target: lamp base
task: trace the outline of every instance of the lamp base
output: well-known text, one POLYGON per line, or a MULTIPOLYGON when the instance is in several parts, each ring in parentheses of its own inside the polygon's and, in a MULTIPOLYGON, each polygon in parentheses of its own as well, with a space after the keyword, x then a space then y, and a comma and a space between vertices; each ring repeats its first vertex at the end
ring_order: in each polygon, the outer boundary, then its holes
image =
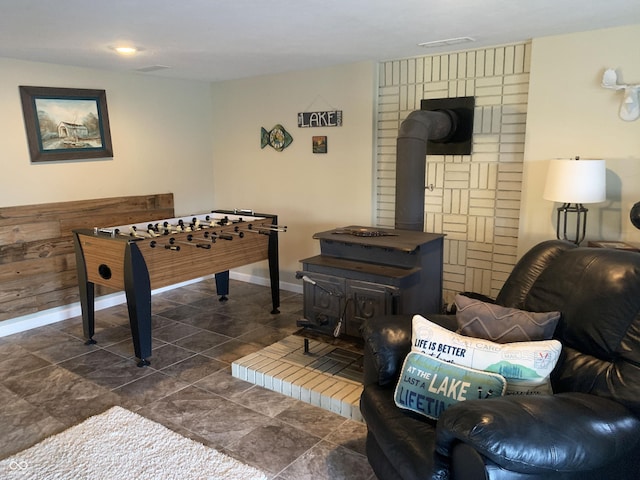
POLYGON ((570 241, 578 245, 584 240, 586 233, 586 222, 588 209, 579 203, 576 204, 564 203, 563 206, 557 208, 557 221, 556 230, 558 239, 563 240, 570 241), (569 214, 573 214, 574 212, 576 215, 576 221, 575 238, 571 239, 567 235, 567 226, 569 214))

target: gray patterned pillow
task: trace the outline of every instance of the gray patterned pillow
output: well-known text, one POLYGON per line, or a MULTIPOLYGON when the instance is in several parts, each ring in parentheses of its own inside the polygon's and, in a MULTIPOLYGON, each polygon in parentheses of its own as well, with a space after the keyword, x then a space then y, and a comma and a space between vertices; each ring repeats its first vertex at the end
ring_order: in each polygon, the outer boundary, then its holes
POLYGON ((456 309, 457 333, 467 336, 489 340, 498 343, 525 342, 551 339, 560 318, 560 312, 544 312, 540 313, 528 312, 518 309, 505 307, 472 299, 459 294, 455 296, 456 309))

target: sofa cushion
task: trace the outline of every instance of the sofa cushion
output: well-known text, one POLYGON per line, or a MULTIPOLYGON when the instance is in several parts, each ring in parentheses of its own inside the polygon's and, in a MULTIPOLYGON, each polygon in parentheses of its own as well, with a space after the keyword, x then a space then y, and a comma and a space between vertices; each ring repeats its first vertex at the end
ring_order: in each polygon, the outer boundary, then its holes
POLYGON ((418 314, 412 318, 412 351, 420 352, 459 365, 500 374, 507 379, 506 395, 523 394, 552 394, 549 377, 559 358, 562 347, 559 341, 555 340, 501 344, 482 339, 461 335, 443 328, 418 314))
POLYGON ((560 312, 556 311, 550 312, 529 312, 514 308, 510 308, 474 299, 458 294, 455 298, 456 309, 457 333, 468 336, 489 340, 500 343, 546 340, 552 339, 555 329, 560 318, 560 312))
POLYGON ((436 420, 444 410, 455 403, 469 399, 490 398, 504 395, 506 387, 506 380, 501 375, 461 366, 440 360, 432 356, 416 352, 410 352, 405 359, 399 380, 396 386, 394 397, 396 405, 400 408, 412 411, 436 420))

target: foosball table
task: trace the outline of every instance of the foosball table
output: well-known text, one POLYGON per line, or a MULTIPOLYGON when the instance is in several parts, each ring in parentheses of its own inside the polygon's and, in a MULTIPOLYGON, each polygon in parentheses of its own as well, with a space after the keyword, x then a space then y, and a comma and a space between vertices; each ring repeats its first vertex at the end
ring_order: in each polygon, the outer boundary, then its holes
POLYGON ((151 290, 197 278, 215 274, 216 289, 221 301, 226 300, 229 292, 229 269, 268 259, 272 301, 272 313, 279 313, 278 232, 286 231, 286 227, 277 225, 277 215, 234 210, 215 210, 209 213, 180 218, 163 219, 144 223, 73 230, 84 335, 87 344, 95 343, 95 284, 125 291, 134 350, 138 366, 150 365, 151 351, 151 290))

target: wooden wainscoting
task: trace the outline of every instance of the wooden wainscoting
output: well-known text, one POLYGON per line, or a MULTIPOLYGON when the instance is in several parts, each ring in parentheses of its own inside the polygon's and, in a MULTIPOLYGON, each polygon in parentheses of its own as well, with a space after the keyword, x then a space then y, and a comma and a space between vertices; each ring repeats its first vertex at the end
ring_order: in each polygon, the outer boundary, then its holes
MULTIPOLYGON (((173 193, 136 196, 120 197, 0 208, 0 321, 70 304, 79 301, 74 248, 72 230, 78 228, 105 227, 174 217, 173 193)), ((105 287, 97 287, 96 295, 102 295, 109 292, 105 287)))

